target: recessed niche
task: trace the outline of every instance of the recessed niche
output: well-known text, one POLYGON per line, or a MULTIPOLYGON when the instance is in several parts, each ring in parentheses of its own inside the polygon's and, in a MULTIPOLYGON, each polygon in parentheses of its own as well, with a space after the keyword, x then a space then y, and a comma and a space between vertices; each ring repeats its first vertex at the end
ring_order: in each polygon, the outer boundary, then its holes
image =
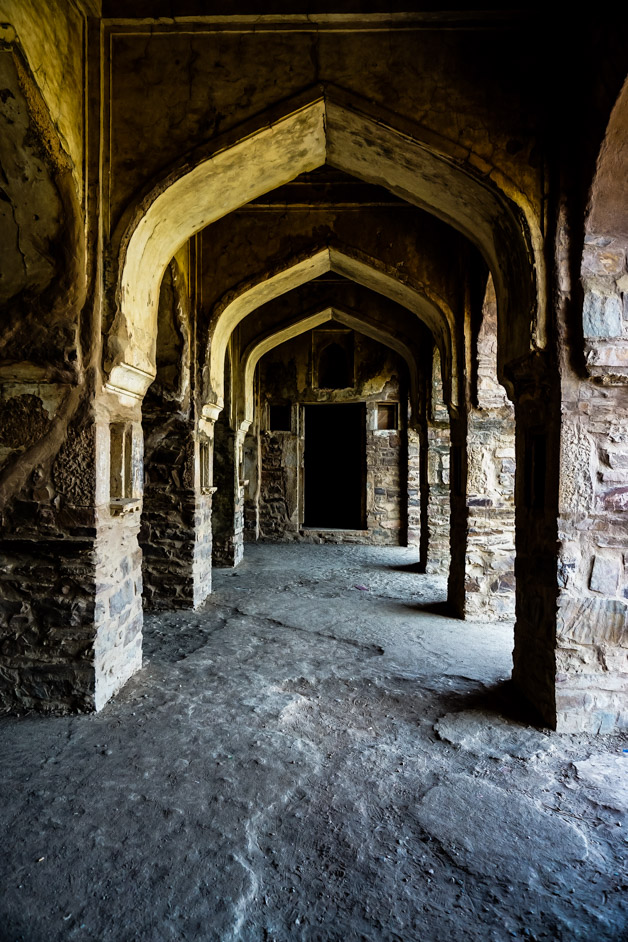
POLYGON ((377 430, 397 430, 398 426, 398 403, 379 403, 377 406, 377 430))
POLYGON ((201 493, 206 493, 210 490, 212 482, 211 465, 211 453, 210 442, 202 439, 199 444, 199 481, 201 493))
POLYGON ((134 496, 133 491, 133 431, 131 423, 115 423, 110 426, 110 500, 116 501, 132 500, 134 496))
POLYGON ((269 404, 268 411, 269 418, 268 423, 268 427, 270 431, 286 431, 288 432, 292 430, 291 409, 291 405, 275 404, 269 404))

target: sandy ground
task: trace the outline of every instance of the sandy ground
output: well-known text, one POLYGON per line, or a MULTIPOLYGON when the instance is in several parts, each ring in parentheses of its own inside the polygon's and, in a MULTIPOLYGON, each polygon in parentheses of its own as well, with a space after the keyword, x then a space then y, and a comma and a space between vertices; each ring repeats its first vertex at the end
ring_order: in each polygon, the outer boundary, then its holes
POLYGON ((512 628, 453 621, 443 616, 444 582, 416 574, 409 550, 350 546, 249 546, 238 570, 216 572, 213 599, 199 612, 147 618, 144 668, 100 714, 70 718, 6 717, 1 721, 0 939, 13 942, 211 940, 384 940, 442 942, 530 939, 604 941, 628 940, 628 737, 561 736, 527 726, 509 703, 512 628))

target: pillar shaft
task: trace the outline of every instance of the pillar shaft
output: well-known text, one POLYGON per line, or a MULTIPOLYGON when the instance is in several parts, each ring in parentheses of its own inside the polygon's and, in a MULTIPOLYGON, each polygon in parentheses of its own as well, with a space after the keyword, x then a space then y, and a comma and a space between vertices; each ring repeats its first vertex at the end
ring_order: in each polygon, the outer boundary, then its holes
POLYGON ((467 438, 467 479, 466 483, 467 521, 464 595, 464 614, 466 618, 494 621, 513 619, 515 611, 515 581, 514 577, 515 545, 514 484, 515 474, 515 439, 513 415, 510 409, 504 408, 494 413, 471 410, 468 417, 467 438))
POLYGON ((244 548, 244 487, 240 481, 240 444, 239 435, 228 426, 221 415, 215 425, 214 452, 214 479, 215 491, 212 515, 213 539, 213 565, 219 568, 236 567, 242 559, 244 548))

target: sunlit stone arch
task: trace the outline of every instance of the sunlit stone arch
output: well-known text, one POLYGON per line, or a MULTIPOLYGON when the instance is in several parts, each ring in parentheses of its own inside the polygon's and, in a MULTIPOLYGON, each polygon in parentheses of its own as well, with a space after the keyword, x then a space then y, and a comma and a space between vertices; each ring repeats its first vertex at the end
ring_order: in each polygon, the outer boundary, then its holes
POLYGON ((412 124, 355 96, 334 88, 317 86, 289 102, 285 102, 234 132, 190 153, 125 213, 112 244, 112 266, 117 269, 114 311, 109 314, 110 325, 105 355, 105 380, 110 389, 141 397, 155 375, 155 339, 159 285, 166 266, 179 247, 195 233, 243 205, 301 175, 327 164, 365 181, 384 186, 398 196, 440 218, 468 237, 482 253, 494 277, 500 314, 500 364, 522 357, 546 343, 543 244, 538 215, 529 200, 502 172, 431 131, 412 124))

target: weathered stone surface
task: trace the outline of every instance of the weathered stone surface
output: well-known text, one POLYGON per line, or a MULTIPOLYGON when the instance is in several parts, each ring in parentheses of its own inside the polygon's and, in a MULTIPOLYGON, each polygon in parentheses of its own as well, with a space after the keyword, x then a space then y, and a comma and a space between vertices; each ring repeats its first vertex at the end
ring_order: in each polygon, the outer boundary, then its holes
POLYGON ((620 299, 614 295, 608 296, 601 295, 591 290, 585 297, 583 313, 583 325, 585 336, 590 337, 612 338, 622 336, 622 308, 620 299))
POLYGON ((586 859, 588 851, 587 840, 573 824, 551 817, 531 800, 508 792, 490 783, 465 775, 453 776, 449 782, 430 789, 420 803, 415 813, 416 820, 432 837, 441 843, 445 851, 470 872, 494 879, 525 883, 534 879, 551 877, 555 868, 586 859))
POLYGON ((55 486, 71 505, 89 506, 94 504, 96 491, 96 447, 95 430, 93 425, 78 429, 70 429, 66 441, 54 463, 52 475, 55 486))
POLYGON ((628 646, 628 603, 621 600, 612 600, 592 598, 579 599, 562 596, 559 602, 559 616, 557 626, 557 635, 559 640, 563 639, 573 641, 579 644, 596 644, 605 643, 624 647, 628 646))
POLYGON ((26 394, 12 398, 0 403, 0 445, 15 449, 29 446, 39 439, 48 429, 50 422, 50 416, 39 397, 30 394, 26 394))
POLYGON ((624 753, 615 755, 593 755, 588 759, 574 763, 578 780, 588 787, 588 795, 594 802, 614 809, 624 815, 628 806, 628 755, 624 753))
POLYGON ((494 716, 491 725, 487 725, 487 716, 485 711, 475 710, 468 710, 457 713, 450 713, 439 719, 434 728, 440 738, 477 755, 503 759, 508 756, 517 758, 528 759, 546 752, 552 748, 551 738, 532 728, 494 716))
POLYGON ((603 595, 612 597, 616 595, 620 579, 623 569, 623 564, 622 560, 615 557, 607 557, 596 555, 593 560, 591 574, 589 584, 590 589, 603 595))

